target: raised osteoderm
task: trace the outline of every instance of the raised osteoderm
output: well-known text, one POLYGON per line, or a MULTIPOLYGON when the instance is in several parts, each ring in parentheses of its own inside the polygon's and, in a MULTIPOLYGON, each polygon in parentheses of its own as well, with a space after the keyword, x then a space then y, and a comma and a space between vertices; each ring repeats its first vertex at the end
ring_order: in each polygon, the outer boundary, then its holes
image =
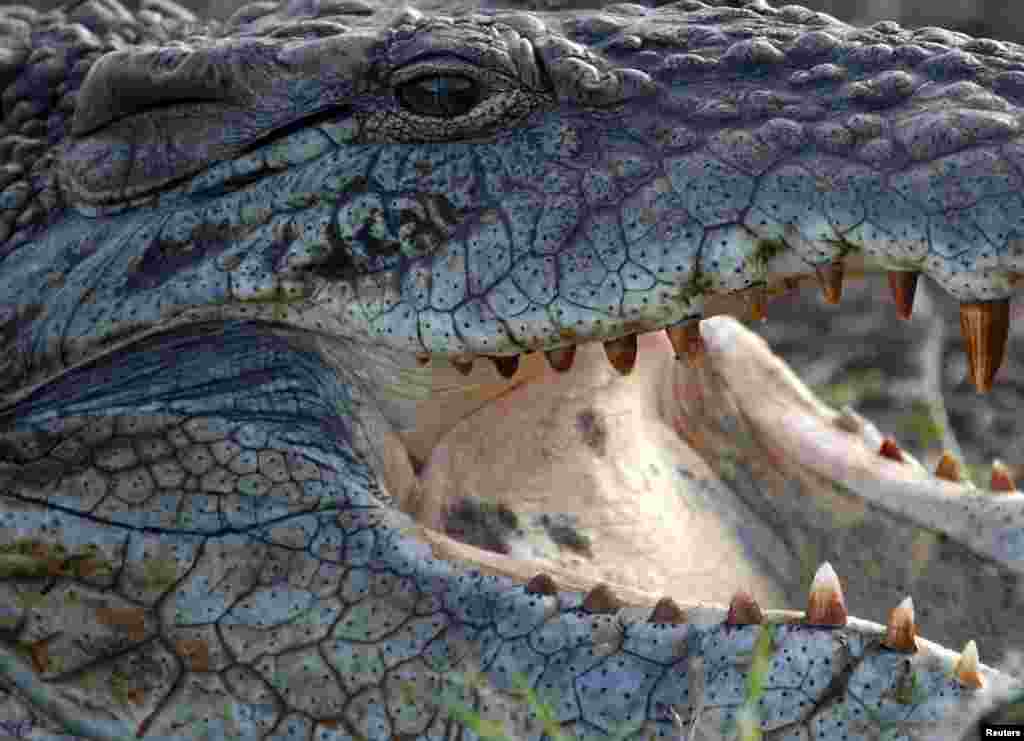
MULTIPOLYGON (((865 258, 887 270, 900 317, 909 317, 920 272, 958 299, 973 383, 988 391, 1005 352, 1011 293, 1024 268, 1024 47, 933 28, 912 31, 884 22, 863 30, 800 7, 617 4, 600 10, 429 12, 342 0, 250 3, 224 23, 201 23, 170 0, 145 0, 136 14, 112 0, 87 0, 44 15, 21 5, 0 10, 0 732, 41 738, 476 739, 504 729, 518 737, 628 735, 634 738, 911 739, 956 736, 993 703, 1007 703, 1020 679, 978 661, 1017 645, 1024 606, 1024 501, 1006 468, 994 467, 990 495, 960 484, 955 459, 942 459, 936 477, 918 469, 891 439, 874 441, 864 419, 824 408, 736 321, 703 317, 706 297, 748 290, 757 305, 772 286, 817 274, 829 302, 839 302, 845 262, 865 258), (541 350, 557 372, 570 369, 577 346, 600 340, 614 369, 632 374, 640 334, 664 328, 678 354, 704 369, 666 364, 665 378, 698 378, 753 431, 770 430, 777 469, 810 472, 842 490, 733 503, 727 490, 701 500, 737 513, 746 546, 718 559, 730 574, 770 574, 783 593, 802 581, 805 613, 764 609, 744 590, 715 607, 695 581, 673 585, 687 605, 553 570, 531 577, 532 561, 460 545, 416 521, 394 486, 388 445, 423 422, 415 396, 442 359, 468 372, 476 355, 492 356, 501 376, 515 376, 521 355, 541 350), (849 547, 838 511, 874 534, 876 552, 849 547), (888 625, 848 617, 841 577, 853 610, 889 603, 888 625), (835 556, 809 569, 789 547, 814 542, 835 556)), ((706 531, 686 549, 726 549, 725 540, 706 531)), ((579 427, 600 447, 593 420, 579 427)))

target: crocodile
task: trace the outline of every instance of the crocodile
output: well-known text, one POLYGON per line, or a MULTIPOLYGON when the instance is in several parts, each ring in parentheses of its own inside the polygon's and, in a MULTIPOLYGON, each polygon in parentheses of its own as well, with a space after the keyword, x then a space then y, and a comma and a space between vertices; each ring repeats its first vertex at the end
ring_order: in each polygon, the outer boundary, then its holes
POLYGON ((909 30, 889 21, 861 29, 796 5, 700 3, 514 8, 371 4, 362 0, 252 2, 224 21, 202 21, 170 0, 144 0, 136 13, 111 0, 75 0, 45 14, 23 5, 0 8, 0 188, 0 730, 28 738, 392 739, 599 736, 695 738, 974 738, 982 720, 1021 720, 1020 615, 1024 606, 1024 499, 1007 467, 994 464, 988 492, 965 481, 955 457, 944 455, 933 473, 853 409, 824 405, 762 340, 736 320, 709 310, 715 299, 742 296, 760 317, 771 294, 816 279, 832 305, 857 259, 886 270, 898 316, 909 319, 920 272, 958 300, 971 380, 980 392, 998 391, 1013 294, 1023 271, 1024 47, 935 28, 909 30), (476 445, 491 454, 480 486, 544 496, 568 489, 589 509, 606 493, 625 501, 593 541, 547 515, 549 541, 483 543, 453 536, 452 521, 473 519, 436 474, 476 445), (532 473, 517 489, 501 479, 500 457, 526 456, 532 439, 510 440, 502 421, 533 412, 539 437, 565 445, 524 461, 532 473), (631 527, 633 550, 623 564, 585 558, 631 527), (731 480, 707 463, 727 449, 734 458, 731 480), (557 488, 549 473, 580 463, 557 488), (629 413, 624 433, 606 421, 629 413))

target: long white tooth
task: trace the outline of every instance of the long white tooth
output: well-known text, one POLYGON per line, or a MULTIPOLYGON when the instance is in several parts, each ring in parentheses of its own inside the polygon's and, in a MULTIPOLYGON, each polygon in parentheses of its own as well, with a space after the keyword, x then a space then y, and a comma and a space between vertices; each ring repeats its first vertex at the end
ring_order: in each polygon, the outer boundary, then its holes
POLYGON ((1010 299, 993 301, 965 302, 960 304, 960 316, 962 336, 966 345, 969 364, 969 377, 979 393, 986 393, 990 391, 995 377, 1003 361, 1009 329, 1009 319, 1010 299))
POLYGON ((882 644, 893 650, 905 652, 916 652, 916 629, 913 602, 909 595, 897 605, 891 612, 887 626, 887 632, 882 644))
POLYGON ((963 685, 970 688, 979 689, 985 685, 979 670, 979 657, 975 640, 969 640, 965 646, 953 670, 957 680, 963 685))
POLYGON ((820 566, 813 579, 810 591, 806 616, 806 621, 808 625, 839 627, 845 626, 848 617, 844 598, 839 580, 835 572, 829 563, 825 562, 820 566))

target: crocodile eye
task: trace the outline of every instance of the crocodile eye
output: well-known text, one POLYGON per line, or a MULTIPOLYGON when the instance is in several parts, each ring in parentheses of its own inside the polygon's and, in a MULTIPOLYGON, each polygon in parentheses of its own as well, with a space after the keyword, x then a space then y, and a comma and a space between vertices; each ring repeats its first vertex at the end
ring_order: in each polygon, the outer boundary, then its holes
POLYGON ((417 115, 449 119, 461 116, 469 112, 482 100, 482 90, 476 81, 466 76, 449 74, 439 74, 421 77, 397 86, 396 93, 398 100, 405 109, 417 115))

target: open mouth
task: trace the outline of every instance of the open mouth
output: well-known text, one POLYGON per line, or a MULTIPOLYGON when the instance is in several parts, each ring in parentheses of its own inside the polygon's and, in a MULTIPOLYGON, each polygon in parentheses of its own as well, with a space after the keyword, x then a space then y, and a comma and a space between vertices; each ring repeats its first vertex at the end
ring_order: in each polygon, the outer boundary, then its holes
MULTIPOLYGON (((460 540, 474 506, 494 505, 499 523, 511 518, 502 503, 515 510, 526 537, 506 533, 498 547, 478 545, 486 554, 425 534, 437 554, 525 581, 548 569, 560 587, 590 592, 595 579, 613 584, 616 595, 629 594, 629 587, 668 594, 684 583, 694 587, 686 593, 726 605, 725 578, 709 580, 715 565, 749 587, 756 577, 732 573, 743 559, 722 556, 728 528, 714 529, 725 502, 741 501, 758 515, 738 518, 741 543, 756 542, 755 523, 763 517, 772 533, 792 533, 785 552, 808 560, 779 569, 792 574, 830 559, 843 582, 852 611, 884 623, 884 615, 907 594, 929 595, 924 635, 935 641, 949 615, 939 606, 947 592, 929 588, 939 570, 956 566, 971 574, 974 556, 952 554, 956 543, 1007 567, 1002 588, 1010 599, 1024 544, 1016 530, 1023 500, 1014 481, 1021 471, 994 461, 982 480, 948 451, 925 458, 889 418, 878 425, 830 399, 823 403, 785 363, 763 340, 728 316, 693 322, 698 347, 692 368, 684 350, 681 363, 672 362, 667 333, 638 333, 633 379, 617 383, 593 342, 569 349, 575 362, 571 379, 545 370, 537 353, 525 360, 516 377, 532 381, 539 369, 548 376, 541 383, 523 383, 464 421, 419 470, 421 490, 451 506, 446 516, 420 523, 460 540), (567 511, 579 517, 579 537, 590 537, 594 557, 581 559, 570 547, 552 557, 533 554, 545 541, 538 525, 567 511), (892 538, 873 548, 883 520, 893 522, 892 538), (686 495, 664 485, 685 468, 686 495), (823 535, 813 548, 798 534, 821 526, 823 535), (635 561, 648 565, 640 576, 617 566, 635 561), (704 481, 726 482, 702 497, 704 481), (875 598, 888 589, 883 612, 875 598), (477 500, 451 499, 452 491, 477 500), (684 445, 686 460, 672 455, 684 445), (686 504, 679 513, 672 509, 681 498, 686 504), (516 484, 516 469, 526 480, 516 484)), ((867 288, 848 284, 846 323, 865 326, 857 308, 869 304, 867 288)), ((1001 650, 1007 637, 998 630, 977 641, 983 651, 1001 650)), ((923 289, 914 328, 932 311, 923 289)), ((758 598, 762 604, 794 604, 794 592, 783 599, 758 598)), ((814 335, 796 326, 796 336, 814 344, 814 335)), ((474 381, 495 373, 474 366, 474 381)), ((777 551, 758 545, 753 552, 774 555, 777 551)), ((840 333, 852 346, 858 332, 840 333)), ((494 539, 497 529, 492 521, 484 534, 494 539)), ((941 637, 946 646, 963 640, 941 637)))

